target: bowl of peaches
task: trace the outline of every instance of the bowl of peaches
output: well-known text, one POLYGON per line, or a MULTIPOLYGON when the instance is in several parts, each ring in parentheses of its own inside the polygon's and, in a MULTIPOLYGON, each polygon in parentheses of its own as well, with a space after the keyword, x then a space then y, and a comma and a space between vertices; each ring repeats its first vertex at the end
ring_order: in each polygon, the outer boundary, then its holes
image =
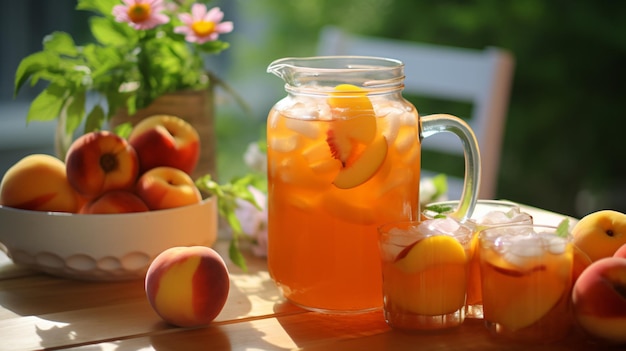
POLYGON ((57 276, 76 279, 101 281, 143 279, 152 260, 169 247, 198 245, 211 246, 217 238, 217 206, 215 197, 202 195, 189 174, 196 166, 199 156, 199 138, 196 130, 185 121, 175 116, 156 115, 138 122, 126 139, 108 131, 87 132, 72 142, 64 160, 46 154, 34 154, 24 157, 7 170, 0 183, 0 247, 16 264, 57 276))

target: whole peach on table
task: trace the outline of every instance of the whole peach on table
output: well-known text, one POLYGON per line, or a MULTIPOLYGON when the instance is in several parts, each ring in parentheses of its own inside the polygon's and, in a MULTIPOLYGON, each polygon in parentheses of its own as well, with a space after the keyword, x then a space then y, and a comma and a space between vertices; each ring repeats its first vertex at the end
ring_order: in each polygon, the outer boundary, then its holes
POLYGON ((27 210, 64 212, 78 213, 81 203, 81 199, 66 178, 65 165, 62 161, 55 157, 43 154, 34 154, 22 158, 5 173, 0 184, 0 205, 27 210))
POLYGON ((138 154, 140 160, 141 174, 155 167, 165 166, 177 168, 189 174, 195 169, 199 158, 200 150, 200 139, 198 134, 194 127, 184 120, 178 117, 169 115, 156 115, 144 119, 134 126, 128 138, 129 142, 134 148, 138 154))
POLYGON ((603 210, 591 213, 582 218, 572 229, 573 243, 588 256, 591 261, 595 261, 601 258, 612 256, 618 248, 626 243, 626 214, 612 210, 603 210))
POLYGON ((170 167, 158 167, 149 170, 140 177, 137 182, 135 192, 147 205, 152 210, 158 210, 184 206, 199 203, 202 199, 201 195, 192 178, 185 172, 176 168, 170 167))
POLYGON ((192 246, 190 247, 174 247, 166 250, 157 256, 148 269, 145 280, 145 289, 148 300, 152 307, 163 320, 176 326, 187 327, 206 325, 215 319, 226 303, 230 285, 228 270, 224 261, 218 253, 209 247, 201 246, 192 246))
POLYGON ((149 209, 145 203, 135 194, 129 191, 121 190, 112 190, 105 193, 99 197, 88 202, 80 208, 80 213, 85 214, 115 214, 141 212, 149 211, 149 209))
POLYGON ((93 199, 110 190, 132 190, 139 172, 139 161, 136 153, 132 146, 122 137, 107 131, 100 131, 85 134, 76 139, 68 150, 65 162, 68 181, 81 195, 88 199, 93 199))
POLYGON ((575 317, 579 325, 591 336, 614 343, 626 343, 626 258, 618 257, 605 257, 594 262, 584 270, 574 285, 572 292, 572 304, 575 317))

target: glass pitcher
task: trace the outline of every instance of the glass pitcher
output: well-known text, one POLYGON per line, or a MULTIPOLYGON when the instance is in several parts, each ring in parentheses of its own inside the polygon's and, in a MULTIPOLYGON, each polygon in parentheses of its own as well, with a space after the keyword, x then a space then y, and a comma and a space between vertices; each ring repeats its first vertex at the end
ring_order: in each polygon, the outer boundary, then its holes
POLYGON ((480 160, 477 142, 469 126, 459 118, 449 115, 435 115, 419 117, 416 108, 402 97, 404 74, 404 63, 393 59, 350 56, 286 58, 272 62, 267 70, 284 80, 287 96, 275 104, 269 113, 267 124, 268 186, 268 263, 270 275, 288 301, 307 309, 327 313, 361 312, 382 308, 382 278, 377 240, 377 227, 388 222, 420 219, 419 195, 421 139, 437 133, 448 131, 460 136, 465 150, 465 182, 456 217, 461 220, 470 216, 476 203, 480 176, 480 160))

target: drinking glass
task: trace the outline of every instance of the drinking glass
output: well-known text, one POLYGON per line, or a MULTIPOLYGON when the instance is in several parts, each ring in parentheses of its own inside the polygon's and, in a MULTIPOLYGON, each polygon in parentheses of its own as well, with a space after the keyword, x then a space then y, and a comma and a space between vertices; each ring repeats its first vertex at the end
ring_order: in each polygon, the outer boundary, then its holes
POLYGON ((394 328, 406 330, 429 330, 444 329, 458 326, 464 321, 469 259, 469 247, 472 233, 471 229, 450 218, 428 220, 421 222, 412 221, 387 224, 379 228, 379 244, 381 255, 383 286, 384 316, 388 324, 394 328))
POLYGON ((535 225, 507 225, 483 230, 479 232, 480 266, 482 277, 483 308, 485 324, 493 334, 518 341, 539 342, 555 341, 565 337, 571 327, 570 298, 572 283, 573 247, 569 233, 559 233, 556 227, 535 225))

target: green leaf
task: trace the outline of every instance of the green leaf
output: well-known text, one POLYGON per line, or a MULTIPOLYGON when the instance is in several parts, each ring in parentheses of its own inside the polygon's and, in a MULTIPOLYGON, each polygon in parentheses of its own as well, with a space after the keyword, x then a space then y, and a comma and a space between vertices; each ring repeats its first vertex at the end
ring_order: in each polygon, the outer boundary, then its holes
POLYGON ((454 210, 453 206, 440 204, 434 204, 436 205, 431 205, 426 207, 426 210, 441 214, 446 213, 448 213, 454 210))
POLYGON ((221 185, 211 179, 211 175, 206 175, 196 180, 196 185, 200 191, 207 193, 217 198, 219 215, 226 220, 232 230, 233 237, 231 243, 229 256, 231 260, 242 269, 247 270, 245 263, 245 259, 239 250, 238 242, 242 233, 241 225, 235 213, 237 206, 237 199, 241 199, 249 202, 259 208, 259 203, 258 205, 247 187, 257 181, 258 175, 248 175, 244 177, 236 178, 229 183, 221 185))
POLYGON ((245 272, 247 272, 248 268, 247 267, 246 261, 239 248, 238 241, 234 238, 230 241, 229 250, 229 257, 233 263, 237 265, 239 267, 245 272))
POLYGON ((121 46, 131 44, 136 41, 137 33, 131 28, 128 25, 115 22, 113 22, 109 19, 101 17, 92 17, 90 20, 90 25, 92 33, 98 42, 104 45, 117 46, 121 46))
POLYGON ((113 132, 119 136, 126 139, 130 134, 132 130, 133 126, 131 122, 125 122, 115 127, 113 132))
POLYGON ((222 51, 227 49, 230 45, 229 43, 217 40, 215 41, 211 41, 204 43, 200 46, 199 47, 202 52, 211 54, 218 53, 222 51))
POLYGON ((73 134, 73 133, 81 123, 84 117, 85 111, 85 106, 86 96, 84 91, 79 91, 69 98, 69 104, 66 110, 66 133, 69 135, 73 134))
POLYGON ((86 118, 84 129, 84 134, 102 129, 103 121, 104 123, 105 116, 103 108, 99 105, 95 105, 86 118))
POLYGON ((37 72, 45 70, 52 65, 55 65, 58 60, 54 55, 41 51, 42 52, 37 52, 26 57, 20 62, 16 72, 14 84, 14 95, 16 95, 22 86, 31 76, 37 72))
POLYGON ((569 235, 569 220, 568 218, 564 218, 560 223, 557 228, 556 231, 557 236, 565 238, 566 237, 569 235))
POLYGON ((84 10, 96 12, 105 15, 112 15, 112 10, 115 5, 121 5, 121 0, 79 0, 76 9, 80 10, 84 10))
POLYGON ((71 36, 67 33, 58 31, 44 37, 43 41, 44 51, 49 52, 53 52, 59 55, 76 56, 78 55, 78 51, 76 47, 75 43, 71 36))
POLYGON ((55 84, 51 84, 36 97, 31 104, 27 117, 27 123, 34 120, 45 121, 53 120, 58 117, 66 99, 65 93, 66 89, 55 84))
POLYGON ((442 195, 447 193, 447 178, 445 174, 439 174, 432 178, 432 181, 435 187, 436 191, 434 198, 437 198, 442 195))

